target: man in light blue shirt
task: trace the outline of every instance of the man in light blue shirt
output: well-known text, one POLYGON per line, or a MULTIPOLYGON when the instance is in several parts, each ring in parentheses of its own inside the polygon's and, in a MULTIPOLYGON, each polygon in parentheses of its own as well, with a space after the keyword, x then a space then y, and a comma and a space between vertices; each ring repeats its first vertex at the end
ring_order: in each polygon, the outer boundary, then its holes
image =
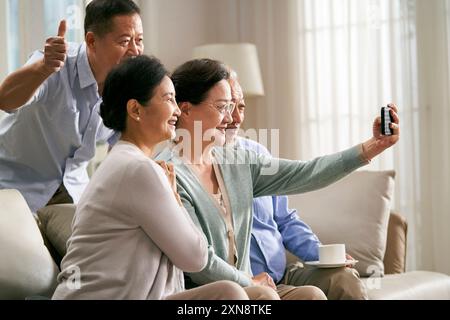
POLYGON ((97 142, 108 141, 113 144, 115 138, 114 133, 103 125, 99 112, 104 81, 110 70, 124 59, 142 54, 143 50, 143 33, 140 10, 132 0, 94 0, 86 7, 85 30, 85 41, 82 45, 65 42, 66 22, 61 22, 56 37, 49 38, 46 42, 44 51, 36 51, 31 57, 24 67, 9 75, 0 86, 0 109, 9 113, 0 123, 0 189, 18 189, 25 198, 32 212, 36 211, 47 204, 55 194, 69 192, 64 200, 77 202, 88 182, 87 167, 89 160, 94 157, 97 142))
MULTIPOLYGON (((297 286, 312 285, 319 287, 326 294, 328 299, 368 299, 365 287, 359 278, 358 272, 354 269, 349 268, 319 269, 298 263, 287 265, 286 256, 286 250, 292 253, 303 261, 318 261, 318 247, 320 242, 309 226, 300 220, 296 211, 288 209, 288 199, 285 195, 255 198, 253 202, 253 219, 250 255, 252 272, 256 275, 266 271, 273 279, 276 284, 284 284, 297 286)), ((230 81, 233 101, 236 105, 232 115, 233 121, 227 128, 227 143, 235 143, 239 147, 263 154, 270 155, 269 151, 262 145, 254 141, 238 137, 237 134, 245 115, 245 104, 242 91, 236 76, 233 72, 230 81)))

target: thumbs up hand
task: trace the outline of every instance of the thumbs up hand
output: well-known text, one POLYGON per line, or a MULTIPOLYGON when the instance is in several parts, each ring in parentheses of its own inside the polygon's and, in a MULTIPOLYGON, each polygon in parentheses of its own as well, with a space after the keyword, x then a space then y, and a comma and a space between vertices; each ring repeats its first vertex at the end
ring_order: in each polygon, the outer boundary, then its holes
POLYGON ((64 65, 67 54, 67 44, 65 40, 66 28, 66 21, 63 19, 60 23, 57 36, 49 38, 46 41, 44 52, 44 65, 45 71, 49 74, 60 71, 64 65))

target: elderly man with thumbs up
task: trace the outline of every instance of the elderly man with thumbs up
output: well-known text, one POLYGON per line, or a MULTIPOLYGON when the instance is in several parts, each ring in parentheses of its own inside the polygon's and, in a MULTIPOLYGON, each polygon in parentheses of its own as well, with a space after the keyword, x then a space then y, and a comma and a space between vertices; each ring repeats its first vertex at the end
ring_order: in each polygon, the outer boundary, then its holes
POLYGON ((9 113, 0 123, 0 189, 16 189, 21 192, 33 212, 48 204, 78 201, 88 181, 87 168, 88 161, 95 155, 96 142, 103 141, 113 142, 115 134, 104 126, 99 114, 99 108, 104 82, 109 71, 124 59, 142 54, 143 50, 143 32, 140 10, 132 0, 94 0, 86 7, 85 27, 85 42, 81 44, 67 43, 64 38, 67 28, 65 21, 61 21, 57 35, 46 41, 44 50, 35 52, 24 67, 9 75, 0 86, 0 109, 9 113))

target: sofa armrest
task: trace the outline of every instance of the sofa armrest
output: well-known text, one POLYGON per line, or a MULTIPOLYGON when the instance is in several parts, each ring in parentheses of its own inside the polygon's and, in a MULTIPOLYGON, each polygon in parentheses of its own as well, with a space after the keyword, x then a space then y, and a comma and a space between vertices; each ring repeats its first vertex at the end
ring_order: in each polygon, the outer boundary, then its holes
POLYGON ((46 247, 44 246, 44 242, 32 213, 21 193, 16 190, 0 190, 0 299, 14 300, 16 299, 21 300, 31 296, 41 296, 50 297, 56 288, 57 282, 58 269, 46 247))
POLYGON ((391 213, 389 219, 387 239, 385 256, 384 257, 384 262, 385 274, 396 274, 405 272, 406 262, 407 236, 407 223, 406 219, 402 216, 395 213, 391 213))

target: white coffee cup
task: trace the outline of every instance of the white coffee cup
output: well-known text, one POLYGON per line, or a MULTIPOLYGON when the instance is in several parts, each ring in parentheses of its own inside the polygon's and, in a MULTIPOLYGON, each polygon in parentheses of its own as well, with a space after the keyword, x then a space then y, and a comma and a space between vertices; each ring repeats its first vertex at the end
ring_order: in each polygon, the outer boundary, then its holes
POLYGON ((338 264, 345 263, 346 261, 346 255, 345 244, 329 244, 327 245, 319 245, 319 262, 322 264, 338 264))

